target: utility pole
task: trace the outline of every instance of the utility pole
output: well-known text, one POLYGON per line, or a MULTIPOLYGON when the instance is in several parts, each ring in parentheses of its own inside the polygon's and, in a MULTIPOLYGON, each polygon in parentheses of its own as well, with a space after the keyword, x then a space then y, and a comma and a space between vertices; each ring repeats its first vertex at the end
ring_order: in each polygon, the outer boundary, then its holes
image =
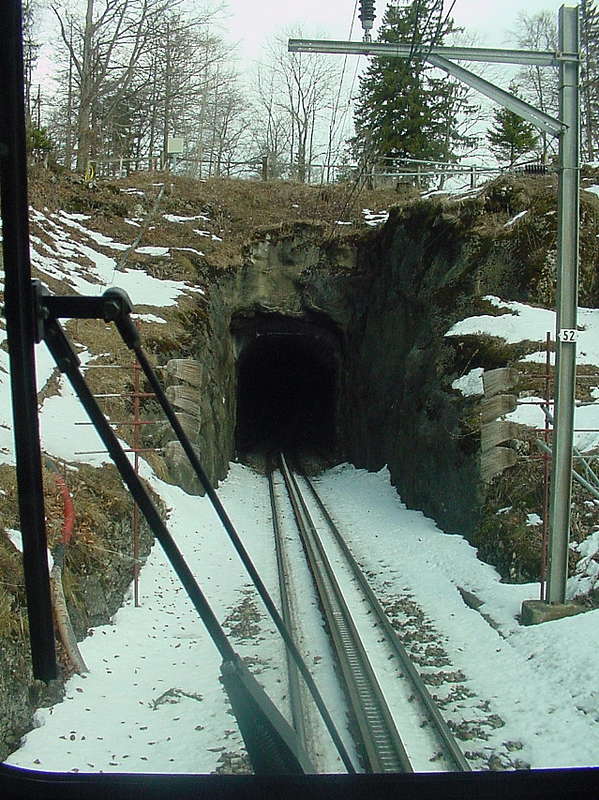
POLYGON ((570 523, 576 348, 578 266, 579 252, 579 166, 580 162, 579 79, 580 68, 578 7, 561 6, 559 13, 559 48, 558 52, 544 51, 433 46, 416 53, 410 44, 371 43, 370 32, 374 18, 374 0, 361 0, 361 18, 365 34, 363 42, 290 39, 288 46, 291 52, 347 54, 405 58, 420 58, 439 68, 518 115, 544 132, 559 137, 558 251, 555 421, 552 454, 552 471, 550 516, 548 601, 552 604, 563 604, 565 599, 570 523), (559 68, 560 100, 559 119, 554 118, 457 64, 452 59, 459 60, 559 68))
POLYGON ((579 234, 579 159, 580 125, 579 102, 579 61, 577 57, 579 49, 579 26, 578 9, 561 6, 559 13, 559 50, 564 57, 559 66, 560 118, 566 127, 564 134, 560 137, 559 160, 558 235, 557 329, 556 346, 555 419, 553 441, 549 536, 549 566, 547 599, 551 603, 564 603, 567 578, 570 524, 576 359, 579 234))

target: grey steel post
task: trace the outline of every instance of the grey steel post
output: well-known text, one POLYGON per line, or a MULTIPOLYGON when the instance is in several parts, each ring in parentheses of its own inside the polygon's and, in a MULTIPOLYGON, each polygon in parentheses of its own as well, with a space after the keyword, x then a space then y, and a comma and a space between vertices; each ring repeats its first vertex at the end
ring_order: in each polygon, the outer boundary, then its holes
MULTIPOLYGON (((559 70, 560 92, 560 120, 567 126, 560 139, 560 159, 558 213, 558 260, 557 295, 555 421, 553 444, 551 495, 550 503, 548 601, 554 603, 564 603, 567 576, 572 475, 572 460, 576 366, 576 341, 567 331, 576 331, 579 245, 579 128, 579 61, 574 59, 560 61, 559 70)), ((578 7, 561 6, 559 13, 559 51, 564 54, 579 54, 579 26, 578 7)))

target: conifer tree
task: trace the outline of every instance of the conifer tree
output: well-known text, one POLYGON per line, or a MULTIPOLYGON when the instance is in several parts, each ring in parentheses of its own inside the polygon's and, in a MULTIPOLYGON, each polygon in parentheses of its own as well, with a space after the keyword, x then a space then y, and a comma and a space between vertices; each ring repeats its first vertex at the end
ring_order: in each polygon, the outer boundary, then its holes
POLYGON ((441 45, 447 35, 455 31, 453 20, 443 14, 443 3, 438 0, 413 0, 409 5, 402 7, 390 4, 386 9, 378 37, 378 42, 407 44, 413 48, 412 58, 382 57, 373 58, 367 71, 360 79, 360 92, 354 116, 356 135, 352 142, 354 156, 362 160, 366 154, 372 159, 387 157, 409 158, 446 161, 451 159, 458 144, 471 143, 467 136, 460 134, 457 121, 460 112, 468 111, 468 90, 452 79, 438 76, 418 55, 434 45, 441 45))
POLYGON ((491 149, 500 161, 507 163, 508 167, 512 167, 519 157, 533 150, 538 142, 534 127, 512 111, 502 107, 497 109, 494 113, 494 126, 489 129, 487 136, 491 149))
MULTIPOLYGON (((36 65, 41 45, 36 36, 37 21, 40 8, 38 0, 24 0, 22 7, 23 31, 23 50, 24 72, 25 100, 25 107, 28 125, 30 125, 33 117, 34 117, 33 108, 35 100, 32 96, 32 75, 36 65)), ((39 108, 35 109, 39 117, 39 108)))

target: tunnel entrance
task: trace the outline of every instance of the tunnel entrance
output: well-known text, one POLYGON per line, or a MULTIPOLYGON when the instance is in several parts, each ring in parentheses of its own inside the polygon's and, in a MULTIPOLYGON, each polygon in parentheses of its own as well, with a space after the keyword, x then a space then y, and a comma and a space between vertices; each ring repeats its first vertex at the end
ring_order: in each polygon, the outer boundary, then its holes
POLYGON ((320 324, 276 315, 258 315, 249 319, 238 318, 230 325, 238 347, 236 451, 240 454, 257 451, 296 450, 328 453, 334 449, 335 441, 339 351, 338 334, 320 324))

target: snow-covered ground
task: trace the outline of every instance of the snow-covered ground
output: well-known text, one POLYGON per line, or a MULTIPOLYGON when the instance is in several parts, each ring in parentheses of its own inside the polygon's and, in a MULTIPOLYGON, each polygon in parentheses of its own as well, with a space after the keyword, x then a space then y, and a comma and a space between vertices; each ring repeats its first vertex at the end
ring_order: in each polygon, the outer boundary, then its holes
MULTIPOLYGON (((599 623, 599 611, 534 627, 521 627, 516 620, 522 600, 538 598, 539 585, 504 585, 495 570, 477 559, 475 550, 459 535, 447 535, 420 512, 406 509, 390 485, 386 469, 374 475, 345 464, 326 473, 317 484, 335 514, 355 553, 369 570, 377 573, 375 582, 382 597, 395 598, 410 595, 439 634, 438 641, 452 660, 445 670, 460 669, 467 678, 463 685, 506 724, 495 730, 489 729, 486 746, 491 752, 510 742, 523 745, 513 754, 533 767, 596 765, 599 751, 599 692, 594 678, 599 662, 594 634, 599 623), (466 606, 457 587, 473 593, 484 604, 476 611, 466 606)), ((464 749, 477 749, 475 742, 463 742, 464 749)), ((470 708, 465 716, 470 719, 474 712, 470 708)), ((461 704, 468 709, 468 699, 461 704)))
MULTIPOLYGON (((446 535, 421 513, 406 509, 390 484, 386 469, 374 475, 343 464, 320 477, 319 486, 345 530, 355 555, 372 574, 384 599, 406 598, 420 608, 451 662, 451 669, 463 673, 468 696, 482 705, 497 725, 485 728, 487 738, 471 745, 488 753, 514 753, 514 761, 540 767, 596 765, 599 761, 599 649, 596 645, 599 610, 528 629, 516 622, 522 600, 539 597, 538 585, 503 585, 494 569, 478 560, 475 551, 460 534, 446 535), (457 587, 476 595, 483 604, 477 612, 466 605, 457 587)), ((209 772, 228 762, 228 755, 241 753, 241 740, 218 679, 220 659, 159 547, 155 545, 140 575, 141 607, 135 608, 130 595, 109 624, 96 628, 80 647, 90 672, 68 680, 65 701, 37 712, 34 727, 7 763, 40 770, 139 772, 209 772)), ((131 291, 135 302, 157 307, 175 302, 181 292, 197 289, 175 281, 159 281, 140 269, 116 273, 116 262, 102 250, 124 247, 86 228, 83 216, 34 214, 52 243, 34 242, 33 262, 43 273, 68 279, 75 291, 97 293, 113 283, 131 291)), ((169 509, 168 526, 221 621, 243 602, 253 607, 255 594, 207 499, 192 496, 158 479, 144 462, 143 473, 169 509)), ((270 514, 264 480, 247 468, 234 463, 218 492, 269 586, 275 583, 275 566, 272 541, 266 524, 270 514)), ((102 455, 80 456, 80 452, 102 449, 92 428, 72 426, 84 416, 68 387, 61 382, 59 393, 44 401, 41 411, 42 444, 48 453, 71 462, 102 463, 102 455)), ((552 312, 492 299, 506 313, 459 322, 447 335, 456 335, 479 330, 514 341, 544 341, 546 330, 554 330, 552 312)), ((251 657, 269 694, 285 714, 285 676, 283 654, 273 626, 258 603, 257 638, 231 640, 240 654, 251 657)), ((6 351, 0 347, 0 460, 14 464, 6 351)), ((599 364, 599 310, 581 311, 583 363, 599 364)), ((52 372, 52 362, 39 346, 38 377, 40 387, 52 372)), ((476 395, 481 374, 472 371, 454 388, 476 395)), ((599 545, 597 532, 579 547, 590 560, 599 545)), ((467 717, 473 711, 467 698, 450 713, 467 717)), ((585 407, 598 416, 583 427, 599 427, 599 403, 585 407)), ((18 532, 11 531, 11 539, 18 544, 18 532)))
MULTIPOLYGON (((460 684, 476 701, 463 700, 450 716, 457 722, 471 719, 482 702, 489 716, 504 723, 486 730, 487 741, 465 740, 464 747, 491 755, 515 748, 518 761, 537 768, 596 765, 599 748, 599 693, 596 682, 599 659, 596 644, 599 610, 532 628, 522 628, 516 620, 522 600, 538 597, 538 585, 505 585, 493 569, 478 560, 474 549, 460 536, 444 534, 420 512, 406 510, 390 483, 386 469, 375 475, 343 464, 322 476, 318 484, 364 567, 378 576, 374 582, 384 599, 409 597, 422 609, 452 663, 448 669, 461 671, 466 678, 460 684), (457 587, 473 592, 483 603, 478 612, 465 605, 457 587)), ((68 681, 65 701, 36 713, 36 727, 7 761, 12 764, 43 770, 189 772, 210 772, 216 768, 223 753, 240 752, 240 738, 218 681, 219 656, 159 548, 156 544, 141 574, 141 607, 134 608, 130 595, 109 625, 98 627, 80 646, 90 672, 68 681)), ((147 473, 149 480, 170 508, 169 526, 220 620, 244 598, 255 596, 206 498, 192 497, 147 473)), ((274 562, 268 527, 268 498, 264 480, 247 468, 234 464, 219 493, 269 587, 275 583, 274 562)), ((285 674, 281 651, 271 623, 263 615, 258 640, 232 641, 240 654, 260 658, 260 679, 284 713, 285 674)))
MULTIPOLYGON (((474 316, 458 322, 445 335, 449 337, 471 334, 485 334, 501 338, 508 343, 516 343, 526 341, 543 343, 548 331, 554 336, 556 327, 556 312, 516 302, 506 302, 495 296, 488 296, 484 299, 503 312, 499 316, 491 315, 474 316)), ((581 365, 599 365, 599 309, 578 308, 578 318, 577 363, 581 365)), ((575 446, 584 453, 599 447, 599 402, 594 402, 588 405, 579 405, 575 411, 575 446)), ((516 411, 505 418, 542 430, 545 424, 545 416, 540 404, 543 398, 531 397, 524 398, 516 411)), ((475 368, 453 382, 452 387, 460 391, 465 395, 474 396, 483 394, 482 368, 475 368)), ((524 357, 521 361, 545 364, 546 352, 540 350, 524 357)), ((592 395, 597 389, 592 383, 588 385, 592 395)), ((554 353, 550 352, 552 364, 554 353)))

